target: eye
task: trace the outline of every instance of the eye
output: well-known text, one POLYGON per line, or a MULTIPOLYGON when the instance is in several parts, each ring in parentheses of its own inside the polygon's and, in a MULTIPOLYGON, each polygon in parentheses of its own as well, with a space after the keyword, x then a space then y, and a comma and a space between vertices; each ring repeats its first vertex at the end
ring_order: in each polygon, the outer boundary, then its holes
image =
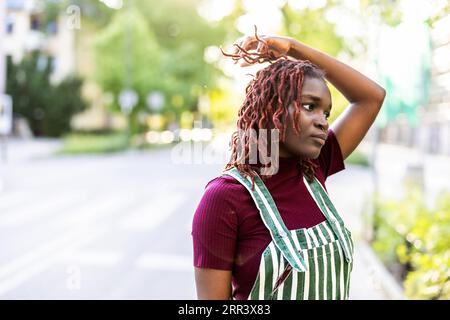
POLYGON ((325 112, 325 116, 327 120, 329 118, 331 113, 329 112, 325 112))
POLYGON ((314 103, 302 103, 302 107, 308 111, 312 111, 314 109, 315 105, 314 103))

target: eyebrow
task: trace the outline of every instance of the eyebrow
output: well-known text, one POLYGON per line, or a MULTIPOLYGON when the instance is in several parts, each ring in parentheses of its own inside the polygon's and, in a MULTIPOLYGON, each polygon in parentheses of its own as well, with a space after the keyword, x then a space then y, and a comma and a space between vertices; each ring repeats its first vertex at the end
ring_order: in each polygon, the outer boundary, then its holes
MULTIPOLYGON (((304 94, 306 95, 301 95, 302 100, 304 98, 308 98, 314 101, 315 102, 319 103, 323 100, 319 97, 314 95, 308 94, 304 94)), ((332 108, 332 104, 331 104, 328 106, 330 110, 330 112, 332 108)))

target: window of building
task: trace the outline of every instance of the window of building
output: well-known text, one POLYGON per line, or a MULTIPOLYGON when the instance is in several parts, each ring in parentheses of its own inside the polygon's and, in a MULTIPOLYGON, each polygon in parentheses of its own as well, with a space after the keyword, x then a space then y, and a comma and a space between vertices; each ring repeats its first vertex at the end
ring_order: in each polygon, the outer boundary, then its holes
POLYGON ((30 29, 33 30, 40 30, 41 23, 40 19, 38 15, 31 15, 30 18, 30 29))
POLYGON ((47 24, 46 31, 49 34, 56 35, 58 31, 58 29, 57 22, 55 21, 51 21, 47 24))
POLYGON ((12 34, 14 31, 14 19, 13 15, 7 15, 6 18, 6 33, 8 34, 12 34))
POLYGON ((24 0, 6 0, 6 8, 10 10, 23 10, 25 5, 24 0))

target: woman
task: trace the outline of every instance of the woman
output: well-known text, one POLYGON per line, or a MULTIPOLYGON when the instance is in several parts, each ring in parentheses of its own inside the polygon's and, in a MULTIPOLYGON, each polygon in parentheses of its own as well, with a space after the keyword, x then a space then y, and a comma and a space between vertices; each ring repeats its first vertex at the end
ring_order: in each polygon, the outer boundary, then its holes
POLYGON ((194 263, 198 299, 347 299, 349 294, 349 279, 352 266, 353 245, 351 235, 327 195, 325 181, 327 177, 344 169, 344 161, 359 144, 373 123, 382 105, 385 95, 384 89, 354 69, 328 55, 291 38, 275 36, 259 36, 255 35, 244 39, 230 56, 244 66, 269 61, 270 65, 259 71, 247 87, 245 100, 239 111, 238 130, 247 134, 235 134, 232 141, 232 156, 222 175, 209 182, 194 216, 193 225, 194 263), (331 110, 331 95, 324 79, 332 83, 351 103, 329 128, 328 120, 331 110), (271 142, 257 144, 265 139, 263 135, 259 135, 263 128, 279 134, 265 136, 271 142), (256 145, 260 154, 256 162, 252 158, 252 149, 256 145), (270 153, 270 165, 261 154, 270 153), (248 134, 249 130, 258 134, 248 134))

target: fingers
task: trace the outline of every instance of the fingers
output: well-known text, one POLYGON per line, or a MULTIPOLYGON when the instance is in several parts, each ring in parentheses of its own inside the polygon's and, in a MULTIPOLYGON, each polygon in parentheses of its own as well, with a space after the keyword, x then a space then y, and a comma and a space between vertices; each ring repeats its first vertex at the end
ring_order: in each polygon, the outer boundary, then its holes
POLYGON ((254 50, 256 48, 258 41, 255 37, 251 36, 249 38, 248 36, 246 40, 243 44, 242 47, 247 51, 254 50))
POLYGON ((244 67, 252 65, 259 62, 262 63, 265 58, 260 57, 261 54, 269 54, 269 50, 267 42, 271 38, 266 36, 261 35, 259 36, 255 34, 254 36, 247 36, 237 41, 234 45, 234 49, 232 55, 231 55, 236 65, 239 61, 239 66, 244 67))
POLYGON ((242 40, 237 43, 237 47, 236 45, 233 53, 235 54, 239 54, 242 49, 246 51, 248 51, 256 49, 258 42, 258 40, 253 36, 247 36, 242 40))
POLYGON ((240 39, 242 40, 238 40, 234 45, 233 55, 234 54, 238 54, 240 50, 240 47, 241 49, 243 44, 245 40, 246 39, 240 39))
POLYGON ((265 45, 265 44, 261 42, 259 42, 256 50, 258 53, 261 53, 265 50, 263 49, 268 47, 266 46, 265 45))

